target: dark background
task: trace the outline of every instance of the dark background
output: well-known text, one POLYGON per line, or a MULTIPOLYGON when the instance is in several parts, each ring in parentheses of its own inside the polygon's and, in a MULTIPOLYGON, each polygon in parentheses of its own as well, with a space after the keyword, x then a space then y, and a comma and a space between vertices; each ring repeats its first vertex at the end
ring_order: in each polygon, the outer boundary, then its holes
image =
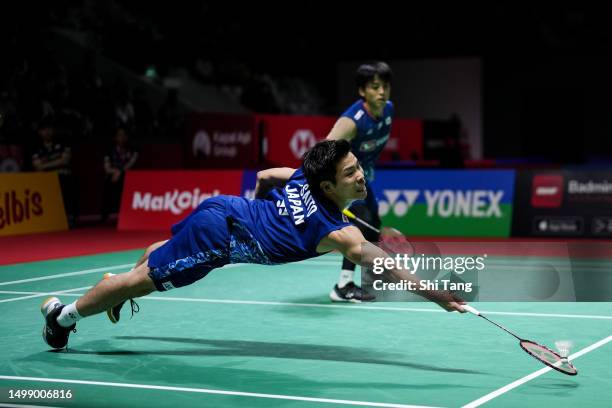
MULTIPOLYGON (((78 34, 94 55, 106 57, 141 76, 152 65, 160 82, 181 68, 198 81, 241 96, 237 99, 246 111, 337 115, 342 109, 337 92, 337 67, 341 62, 379 59, 391 62, 435 58, 480 58, 482 66, 482 133, 484 158, 515 157, 543 157, 565 164, 605 163, 612 150, 610 111, 612 30, 602 8, 584 5, 495 5, 383 2, 265 2, 205 1, 153 2, 116 0, 78 2, 66 0, 40 3, 26 1, 4 7, 1 28, 3 46, 0 91, 15 85, 15 73, 27 58, 38 70, 38 80, 58 67, 75 63, 48 44, 50 30, 60 29, 78 34), (292 88, 307 88, 303 93, 288 91, 284 100, 306 100, 297 107, 271 98, 269 83, 292 88)), ((3 139, 27 141, 27 129, 36 118, 34 113, 24 114, 22 108, 17 131, 3 130, 3 139)), ((107 89, 106 102, 119 98, 121 86, 115 78, 104 78, 107 89)), ((106 119, 94 118, 90 138, 101 138, 108 134, 106 119)), ((155 128, 142 136, 145 140, 166 140, 172 137, 155 128)), ((74 91, 72 105, 83 108, 82 98, 91 97, 74 91)), ((147 95, 154 113, 162 103, 147 95)), ((29 92, 40 95, 45 83, 39 80, 40 87, 29 92)), ((69 75, 69 82, 75 83, 80 71, 69 75)), ((101 113, 98 105, 89 109, 101 113)))

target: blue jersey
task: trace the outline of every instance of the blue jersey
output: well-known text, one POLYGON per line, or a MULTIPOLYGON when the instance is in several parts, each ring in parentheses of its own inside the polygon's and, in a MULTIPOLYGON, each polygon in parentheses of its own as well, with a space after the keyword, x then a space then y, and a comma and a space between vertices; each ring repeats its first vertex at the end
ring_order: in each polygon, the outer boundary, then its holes
POLYGON ((238 247, 248 245, 242 253, 248 258, 240 261, 240 256, 233 256, 232 262, 283 263, 302 260, 321 255, 315 250, 321 240, 331 232, 351 225, 335 204, 327 198, 314 196, 311 191, 301 168, 295 171, 284 187, 272 190, 265 199, 248 200, 243 198, 235 198, 228 208, 228 214, 231 218, 231 227, 233 235, 238 237, 231 245, 238 247), (265 259, 250 258, 250 254, 257 252, 260 247, 265 259), (241 238, 240 229, 245 232, 241 238))
POLYGON ((340 116, 349 118, 355 122, 357 129, 356 135, 351 141, 351 150, 356 156, 364 170, 367 181, 373 181, 374 177, 374 166, 390 135, 392 121, 392 117, 394 112, 393 105, 389 100, 383 109, 382 116, 378 119, 373 118, 365 109, 363 99, 359 99, 340 116))
POLYGON ((295 171, 284 187, 271 191, 265 199, 249 200, 243 197, 227 196, 217 196, 204 201, 187 217, 172 227, 172 238, 150 254, 148 261, 149 274, 159 292, 191 284, 207 275, 210 271, 230 263, 278 264, 298 261, 318 256, 316 249, 322 239, 331 232, 351 225, 335 204, 326 198, 315 197, 310 190, 301 168, 295 171))

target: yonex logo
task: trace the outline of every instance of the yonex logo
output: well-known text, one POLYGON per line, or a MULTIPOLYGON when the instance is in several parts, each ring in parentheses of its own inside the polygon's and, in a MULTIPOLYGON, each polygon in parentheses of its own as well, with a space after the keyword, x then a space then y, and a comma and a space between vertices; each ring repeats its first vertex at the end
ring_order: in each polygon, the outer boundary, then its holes
POLYGON ((290 148, 296 159, 301 159, 305 152, 307 151, 316 144, 316 139, 314 134, 311 130, 307 129, 299 129, 294 133, 290 142, 290 148))
POLYGON ((276 207, 277 205, 278 212, 280 216, 287 216, 289 215, 286 208, 285 204, 283 200, 277 200, 276 207))
MULTIPOLYGON (((450 218, 448 217, 498 218, 502 217, 501 202, 504 194, 503 190, 469 190, 465 191, 445 189, 446 190, 423 190, 423 196, 426 207, 426 217, 433 217, 450 218)), ((421 194, 421 190, 383 190, 385 199, 379 201, 379 216, 385 216, 392 210, 395 216, 402 217, 409 211, 421 194)))
POLYGON ((389 213, 392 209, 394 214, 399 217, 404 216, 410 209, 420 194, 420 190, 384 190, 383 192, 385 199, 379 201, 379 215, 384 216, 389 213))
POLYGON ((364 112, 363 110, 359 110, 354 116, 354 119, 357 120, 358 120, 363 116, 364 112))

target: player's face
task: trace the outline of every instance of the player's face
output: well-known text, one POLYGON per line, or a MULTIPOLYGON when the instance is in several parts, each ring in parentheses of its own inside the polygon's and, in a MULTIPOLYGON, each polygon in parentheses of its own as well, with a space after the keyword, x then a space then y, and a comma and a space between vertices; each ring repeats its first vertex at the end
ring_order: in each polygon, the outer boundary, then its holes
POLYGON ((381 80, 378 75, 375 75, 373 79, 367 83, 365 87, 359 89, 359 93, 364 99, 370 110, 378 114, 380 114, 386 103, 389 100, 391 88, 389 83, 381 80))
POLYGON ((365 199, 367 195, 364 173, 362 168, 354 154, 350 152, 337 165, 335 193, 340 200, 358 200, 365 199))

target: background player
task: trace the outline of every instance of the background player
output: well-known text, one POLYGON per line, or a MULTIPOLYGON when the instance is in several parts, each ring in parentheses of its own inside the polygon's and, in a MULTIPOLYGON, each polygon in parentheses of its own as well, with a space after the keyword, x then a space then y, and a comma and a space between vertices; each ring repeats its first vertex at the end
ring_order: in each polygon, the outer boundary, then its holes
MULTIPOLYGON (((392 72, 389 66, 384 62, 374 62, 359 66, 356 72, 356 85, 360 98, 347 109, 337 121, 328 135, 327 140, 339 140, 343 139, 349 141, 352 153, 356 156, 364 170, 366 180, 367 198, 352 205, 351 210, 354 214, 379 230, 381 223, 378 213, 378 205, 373 191, 370 184, 374 179, 374 166, 390 135, 393 114, 394 110, 390 99, 392 72)), ((374 296, 368 293, 354 283, 355 263, 344 257, 338 282, 330 292, 330 300, 341 302, 357 302, 374 300, 374 296)), ((368 241, 376 243, 379 239, 379 234, 359 224, 362 233, 368 241)))

